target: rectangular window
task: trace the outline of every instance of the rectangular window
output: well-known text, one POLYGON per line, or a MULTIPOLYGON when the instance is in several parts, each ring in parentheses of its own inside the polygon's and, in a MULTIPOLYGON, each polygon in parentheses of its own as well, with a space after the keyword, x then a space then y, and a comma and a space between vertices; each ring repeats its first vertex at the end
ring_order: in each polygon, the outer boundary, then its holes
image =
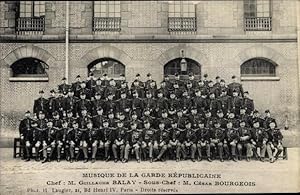
POLYGON ((30 33, 28 34, 37 33, 42 33, 44 32, 45 24, 45 1, 20 1, 19 4, 19 16, 16 20, 16 30, 17 34, 25 34, 30 33))
POLYGON ((169 2, 169 19, 168 17, 169 29, 168 27, 169 32, 183 32, 181 31, 190 32, 194 32, 197 30, 196 25, 196 12, 195 5, 193 2, 189 1, 171 1, 173 2, 169 2))
POLYGON ((271 11, 271 0, 244 0, 244 11, 245 27, 245 31, 271 31, 272 24, 271 11))
POLYGON ((121 20, 120 1, 94 1, 94 15, 93 30, 96 31, 119 31, 121 30, 120 26, 121 20))

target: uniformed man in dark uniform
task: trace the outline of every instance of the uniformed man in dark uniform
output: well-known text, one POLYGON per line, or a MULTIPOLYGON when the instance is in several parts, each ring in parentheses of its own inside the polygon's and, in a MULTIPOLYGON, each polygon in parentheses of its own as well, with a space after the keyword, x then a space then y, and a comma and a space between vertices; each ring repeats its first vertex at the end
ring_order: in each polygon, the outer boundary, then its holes
POLYGON ((108 120, 104 120, 103 123, 103 127, 102 131, 103 137, 102 142, 103 140, 105 155, 105 160, 107 163, 110 159, 110 155, 112 143, 114 142, 114 132, 113 128, 109 127, 109 123, 108 120))
POLYGON ((92 98, 92 90, 88 89, 86 86, 86 81, 82 81, 80 85, 80 88, 81 86, 79 93, 81 94, 79 95, 84 94, 86 95, 86 99, 91 100, 92 98))
POLYGON ((155 124, 157 120, 155 117, 151 116, 151 113, 149 108, 145 108, 144 111, 143 115, 141 119, 141 121, 148 121, 150 124, 153 129, 155 126, 155 124))
POLYGON ((106 89, 109 85, 109 79, 107 74, 105 72, 102 76, 102 86, 106 89))
POLYGON ((208 87, 208 85, 205 85, 205 84, 203 80, 199 80, 196 88, 201 91, 201 94, 207 96, 209 92, 208 87))
POLYGON ((152 97, 157 97, 157 89, 156 84, 153 80, 152 82, 150 82, 149 86, 146 90, 145 88, 146 92, 148 92, 152 94, 152 97))
POLYGON ((142 143, 141 145, 142 153, 144 157, 144 159, 147 159, 147 153, 149 154, 150 162, 151 164, 153 161, 153 148, 154 142, 156 138, 156 130, 151 127, 151 123, 147 120, 144 120, 144 126, 142 134, 142 143))
POLYGON ((242 152, 243 148, 246 148, 246 160, 249 162, 252 156, 253 156, 252 147, 250 143, 251 137, 251 130, 248 126, 247 128, 245 121, 241 120, 240 122, 239 133, 240 136, 237 147, 238 151, 239 159, 242 159, 242 152))
POLYGON ((226 152, 229 157, 229 146, 231 150, 231 157, 233 160, 233 161, 237 162, 238 159, 236 154, 236 150, 238 142, 240 138, 239 136, 239 132, 237 128, 234 128, 232 122, 229 121, 227 124, 226 135, 226 143, 224 143, 224 145, 226 144, 225 154, 226 152))
POLYGON ((240 113, 237 117, 238 120, 240 121, 244 121, 246 125, 246 127, 250 127, 251 122, 251 118, 246 112, 246 107, 242 106, 240 109, 240 113))
POLYGON ((165 129, 167 129, 171 128, 171 120, 169 119, 167 110, 163 110, 161 114, 161 117, 156 120, 159 120, 160 123, 164 123, 165 127, 165 129))
POLYGON ((133 97, 131 101, 131 111, 133 111, 133 109, 136 113, 139 119, 141 117, 142 113, 142 111, 144 108, 143 102, 139 95, 140 94, 136 91, 135 91, 131 94, 133 94, 133 97))
POLYGON ((74 95, 79 98, 80 94, 81 84, 82 80, 81 82, 81 76, 79 75, 76 76, 76 80, 73 84, 72 82, 72 88, 74 92, 74 95))
POLYGON ((125 92, 127 97, 129 98, 133 97, 131 95, 131 93, 129 89, 126 81, 122 81, 119 88, 118 88, 116 96, 116 99, 120 99, 121 97, 121 93, 124 93, 125 92))
POLYGON ((47 131, 47 124, 48 120, 45 117, 45 113, 41 111, 40 111, 38 116, 37 125, 34 129, 34 132, 33 139, 35 143, 36 156, 36 160, 39 161, 40 159, 40 155, 39 150, 41 146, 42 142, 44 145, 43 140, 45 140, 45 136, 44 136, 47 131))
POLYGON ((61 156, 61 150, 64 146, 64 149, 67 159, 69 158, 69 145, 66 143, 67 139, 66 141, 67 134, 69 130, 68 123, 65 119, 62 123, 62 128, 57 129, 56 136, 57 155, 57 161, 60 162, 61 156))
POLYGON ((162 120, 159 124, 159 128, 157 132, 157 139, 155 143, 154 141, 154 145, 153 147, 155 155, 156 156, 153 161, 155 161, 153 162, 161 160, 164 161, 165 159, 165 157, 163 157, 168 148, 168 144, 170 139, 170 130, 165 128, 165 124, 162 120))
POLYGON ((91 112, 92 115, 95 115, 96 114, 99 107, 103 108, 102 107, 104 106, 104 102, 101 98, 100 92, 99 94, 98 91, 95 95, 95 97, 91 102, 92 107, 91 112))
POLYGON ((243 105, 246 109, 246 114, 251 115, 253 114, 254 108, 254 103, 253 98, 252 100, 249 96, 249 92, 247 91, 244 92, 243 105))
POLYGON ((56 136, 57 132, 59 129, 53 126, 53 122, 52 121, 48 121, 47 124, 47 130, 45 131, 43 131, 42 138, 43 153, 44 161, 43 159, 42 163, 49 162, 52 160, 52 156, 55 148, 56 146, 56 136), (47 148, 51 147, 49 148, 51 148, 49 156, 48 156, 47 152, 47 148))
POLYGON ((208 102, 201 96, 201 91, 198 89, 195 90, 195 95, 192 100, 193 106, 197 108, 197 113, 198 111, 199 115, 203 117, 204 115, 204 111, 207 106, 208 105, 204 105, 208 102))
POLYGON ((146 97, 143 101, 143 109, 149 109, 150 113, 153 116, 154 115, 154 111, 156 106, 156 102, 154 98, 150 92, 148 90, 146 93, 146 97))
POLYGON ((229 112, 227 118, 227 123, 230 122, 232 123, 234 128, 238 128, 239 126, 239 122, 236 116, 233 112, 229 112))
POLYGON ((108 95, 108 94, 112 94, 113 95, 113 99, 116 100, 117 100, 116 94, 117 96, 117 90, 118 90, 116 86, 116 83, 114 79, 110 79, 109 84, 110 85, 106 88, 105 93, 105 97, 109 96, 108 95))
POLYGON ((80 98, 76 103, 76 112, 80 117, 81 115, 81 113, 83 109, 87 109, 88 112, 92 111, 91 110, 91 105, 90 100, 86 99, 86 94, 82 92, 81 91, 80 98))
POLYGON ((101 97, 101 99, 105 99, 105 92, 106 88, 102 85, 102 82, 100 78, 99 77, 96 81, 96 84, 94 88, 93 87, 92 95, 95 96, 97 92, 101 97))
POLYGON ((202 159, 202 149, 204 148, 206 151, 207 160, 210 162, 212 162, 211 158, 210 145, 210 138, 211 134, 210 129, 211 128, 205 127, 204 122, 205 124, 204 120, 199 120, 198 123, 198 128, 196 131, 197 143, 198 157, 198 161, 201 161, 202 159))
POLYGON ((237 82, 237 79, 235 75, 233 75, 232 78, 232 83, 231 83, 228 85, 229 93, 230 96, 233 96, 233 92, 236 91, 238 94, 238 96, 242 96, 243 98, 244 93, 243 88, 241 84, 237 82))
POLYGON ((125 144, 126 134, 128 130, 124 127, 124 123, 122 120, 118 120, 117 123, 117 127, 114 131, 115 135, 114 136, 114 141, 112 145, 112 149, 114 157, 114 161, 115 163, 119 161, 118 160, 122 161, 124 158, 125 144), (118 154, 119 151, 119 156, 118 154))
POLYGON ((74 156, 74 151, 75 147, 77 147, 81 150, 79 150, 77 155, 76 156, 75 161, 79 161, 78 160, 80 153, 80 151, 83 150, 83 143, 82 139, 84 134, 85 129, 86 131, 86 126, 81 127, 80 129, 79 124, 77 121, 74 121, 73 124, 73 130, 70 132, 69 132, 68 136, 71 141, 70 142, 70 154, 71 158, 70 161, 72 164, 74 156))
POLYGON ((221 93, 218 99, 219 99, 220 103, 221 103, 221 107, 222 111, 224 114, 225 115, 229 114, 228 113, 232 108, 232 103, 231 96, 229 96, 227 95, 227 91, 223 89, 221 92, 221 93))
POLYGON ((214 158, 216 153, 217 147, 218 149, 219 157, 221 162, 224 162, 223 154, 224 148, 224 141, 226 137, 226 131, 224 129, 220 128, 220 125, 218 121, 217 120, 214 124, 214 128, 211 129, 210 142, 210 147, 214 149, 214 158))
POLYGON ((265 155, 267 148, 267 142, 269 138, 268 134, 266 130, 260 127, 260 122, 257 120, 253 122, 252 137, 252 139, 250 140, 253 146, 255 146, 256 149, 255 154, 258 155, 259 158, 263 163, 265 159, 265 155))
MULTIPOLYGON (((164 80, 163 80, 167 89, 170 90, 173 88, 173 85, 171 81, 170 82, 170 78, 169 75, 165 75, 164 78, 164 80)), ((167 97, 166 95, 165 97, 167 97)))
POLYGON ((198 126, 198 121, 202 119, 201 115, 199 115, 196 107, 191 107, 191 112, 188 117, 188 118, 192 125, 192 128, 197 128, 198 126))
MULTIPOLYGON (((270 162, 274 162, 276 161, 283 150, 282 142, 283 136, 281 132, 280 133, 280 129, 276 128, 276 124, 275 122, 271 122, 269 125, 269 131, 268 129, 269 137, 269 145, 272 151, 274 150, 273 156, 271 158, 272 158, 270 162)), ((270 158, 270 156, 268 157, 270 158)))
POLYGON ((184 110, 185 109, 190 110, 190 109, 192 106, 192 100, 190 96, 189 96, 187 91, 185 90, 182 95, 182 97, 179 102, 180 102, 180 108, 184 110))
POLYGON ((225 118, 223 113, 222 110, 218 110, 217 113, 216 121, 217 120, 218 120, 221 126, 221 128, 225 128, 224 129, 228 126, 227 125, 228 120, 225 118))
POLYGON ((134 110, 131 112, 131 116, 128 122, 131 124, 132 123, 136 123, 137 124, 137 128, 140 129, 142 129, 143 125, 142 122, 138 117, 136 110, 134 110))
POLYGON ((271 113, 270 110, 266 110, 265 113, 265 115, 263 127, 266 129, 268 129, 270 127, 270 123, 273 122, 275 123, 275 127, 277 127, 277 124, 275 119, 271 117, 271 113))
POLYGON ((215 98, 215 94, 213 93, 212 92, 209 96, 209 108, 211 112, 213 117, 216 117, 217 116, 217 112, 220 108, 221 110, 221 102, 217 99, 215 98))
POLYGON ((37 116, 39 113, 41 111, 45 113, 46 113, 48 109, 47 105, 48 107, 48 100, 44 98, 44 92, 42 89, 40 92, 39 90, 40 97, 38 99, 34 100, 33 113, 37 116))
POLYGON ((216 98, 218 98, 221 94, 221 87, 220 80, 220 76, 216 76, 215 81, 216 79, 215 85, 214 83, 213 88, 214 90, 213 89, 216 98))
POLYGON ((132 107, 131 102, 127 96, 127 95, 126 91, 122 91, 121 93, 121 97, 117 102, 117 113, 119 113, 123 112, 126 116, 128 118, 130 114, 131 109, 132 107))
POLYGON ((251 123, 251 127, 255 126, 254 125, 254 122, 258 121, 259 122, 259 126, 262 127, 264 126, 264 118, 263 120, 260 116, 260 114, 258 110, 254 110, 253 113, 253 115, 251 119, 250 117, 251 123))
MULTIPOLYGON (((84 156, 84 161, 82 162, 87 163, 88 161, 88 153, 87 149, 88 145, 87 140, 88 140, 87 129, 87 124, 88 124, 90 119, 89 118, 86 113, 86 109, 85 108, 82 112, 82 117, 79 118, 78 122, 79 126, 78 130, 81 132, 79 137, 79 147, 81 151, 82 151, 84 156)), ((80 154, 80 150, 77 155, 76 160, 77 161, 80 154)))
POLYGON ((96 160, 96 156, 99 142, 100 134, 100 132, 98 128, 94 128, 91 120, 89 120, 89 122, 87 124, 87 132, 86 132, 88 140, 87 138, 87 140, 88 146, 92 148, 92 152, 91 161, 93 164, 96 160))
POLYGON ((58 87, 58 91, 62 93, 68 93, 68 91, 71 87, 72 86, 66 83, 66 78, 64 77, 62 78, 62 82, 58 87))
MULTIPOLYGON (((170 95, 170 91, 174 90, 173 89, 173 85, 170 81, 169 83, 171 87, 169 89, 167 86, 165 81, 162 81, 160 85, 159 91, 160 90, 162 92, 164 97, 168 98, 170 95)), ((152 98, 154 98, 158 97, 156 96, 154 97, 152 98)))
POLYGON ((182 96, 184 89, 182 86, 181 88, 178 82, 174 82, 173 85, 172 92, 173 90, 176 96, 179 100, 183 97, 182 96))
POLYGON ((73 89, 69 89, 68 96, 64 101, 65 101, 64 104, 64 110, 71 110, 73 114, 73 116, 74 116, 78 115, 76 113, 76 104, 79 99, 75 96, 74 97, 74 93, 73 89))
POLYGON ((212 116, 210 110, 206 110, 205 113, 205 119, 204 117, 205 123, 205 127, 212 128, 210 127, 214 127, 214 123, 216 120, 215 119, 217 118, 213 117, 212 116))
POLYGON ((188 120, 187 120, 185 125, 186 131, 185 140, 183 144, 181 146, 183 153, 183 159, 186 159, 188 154, 190 154, 190 159, 191 157, 192 162, 195 162, 195 155, 197 148, 197 141, 196 130, 192 128, 192 123, 188 120))
POLYGON ((176 120, 173 120, 171 125, 170 134, 171 135, 168 146, 169 151, 173 154, 175 154, 176 159, 176 162, 179 162, 182 151, 181 147, 184 142, 186 134, 186 131, 187 130, 178 128, 178 125, 176 120), (175 153, 174 152, 175 150, 175 153))
POLYGON ((142 134, 143 130, 142 129, 138 129, 137 123, 133 122, 132 122, 130 126, 131 126, 130 131, 128 131, 126 138, 126 142, 124 158, 124 163, 128 162, 129 154, 131 149, 133 149, 135 154, 135 157, 138 163, 140 163, 141 159, 140 158, 140 149, 142 142, 142 134))
POLYGON ((86 86, 89 90, 94 91, 94 90, 96 86, 96 80, 93 73, 91 72, 90 71, 89 76, 87 79, 86 86))
POLYGON ((221 79, 220 82, 220 89, 221 93, 223 91, 225 91, 228 96, 228 94, 229 90, 227 85, 226 84, 226 83, 224 79, 221 79))
MULTIPOLYGON (((77 121, 73 121, 72 128, 67 134, 67 139, 69 144, 70 152, 70 163, 72 163, 75 157, 75 147, 82 147, 82 140, 81 142, 83 132, 79 129, 79 125, 77 121)), ((78 153, 76 159, 74 160, 78 161, 78 158, 80 153, 78 153)))
POLYGON ((178 111, 177 109, 177 117, 173 120, 176 120, 178 127, 178 128, 183 129, 185 129, 185 122, 188 118, 189 117, 185 117, 183 114, 183 112, 180 108, 178 111))
POLYGON ((175 73, 174 77, 175 76, 174 82, 173 80, 173 83, 177 83, 179 87, 180 88, 184 87, 184 83, 181 79, 180 81, 180 77, 179 73, 175 73))
POLYGON ((104 119, 106 119, 106 117, 103 113, 103 109, 102 107, 98 107, 97 110, 97 114, 92 117, 93 125, 95 128, 99 128, 102 127, 104 119))
POLYGON ((121 87, 122 83, 124 83, 125 81, 127 90, 128 88, 126 81, 125 74, 120 74, 120 76, 118 80, 116 81, 116 85, 117 89, 123 88, 121 87))
POLYGON ((194 73, 193 72, 189 72, 187 83, 191 83, 192 84, 192 88, 195 89, 197 85, 197 81, 195 79, 194 73))
POLYGON ((238 95, 238 91, 234 90, 233 89, 231 101, 231 105, 232 111, 233 111, 235 115, 239 115, 240 113, 239 114, 240 108, 241 108, 243 103, 242 101, 243 99, 239 96, 238 95))
POLYGON ((24 149, 26 142, 28 142, 30 146, 30 144, 32 136, 33 129, 32 127, 33 119, 31 119, 30 115, 30 111, 26 111, 25 114, 25 118, 20 121, 19 127, 20 141, 21 139, 20 145, 21 145, 20 149, 20 153, 22 156, 21 155, 22 160, 26 158, 27 159, 29 158, 30 160, 30 155, 29 151, 25 150, 26 152, 25 154, 23 149, 24 149))
POLYGON ((208 79, 208 74, 204 74, 203 77, 203 82, 206 87, 208 87, 209 80, 208 79))
POLYGON ((145 89, 148 90, 151 88, 156 89, 157 89, 157 87, 156 83, 152 78, 152 77, 151 73, 148 73, 147 75, 147 79, 145 83, 145 89), (154 85, 152 87, 149 85, 154 85))
POLYGON ((53 88, 50 92, 50 97, 48 98, 47 105, 47 114, 48 118, 52 118, 53 114, 53 112, 57 111, 59 109, 58 106, 57 102, 56 93, 54 89, 53 88))

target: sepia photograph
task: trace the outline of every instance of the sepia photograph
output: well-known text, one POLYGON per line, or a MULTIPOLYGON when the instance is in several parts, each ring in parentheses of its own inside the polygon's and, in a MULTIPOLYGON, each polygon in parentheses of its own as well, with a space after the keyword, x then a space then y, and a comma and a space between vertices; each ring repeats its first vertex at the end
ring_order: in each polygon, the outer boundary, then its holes
POLYGON ((186 194, 219 193, 297 193, 300 189, 300 0, 171 0, 100 1, 0 1, 0 195, 83 194, 186 194))

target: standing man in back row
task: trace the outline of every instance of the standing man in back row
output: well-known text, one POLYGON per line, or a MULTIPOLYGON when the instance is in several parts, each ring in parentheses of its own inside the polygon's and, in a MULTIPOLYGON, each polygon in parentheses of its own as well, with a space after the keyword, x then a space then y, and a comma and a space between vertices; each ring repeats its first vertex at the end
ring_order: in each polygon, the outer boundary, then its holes
POLYGON ((232 83, 231 83, 228 85, 229 93, 230 96, 233 96, 233 92, 235 91, 239 94, 238 95, 243 97, 244 95, 244 93, 243 88, 241 84, 237 82, 237 78, 234 74, 232 77, 232 83))

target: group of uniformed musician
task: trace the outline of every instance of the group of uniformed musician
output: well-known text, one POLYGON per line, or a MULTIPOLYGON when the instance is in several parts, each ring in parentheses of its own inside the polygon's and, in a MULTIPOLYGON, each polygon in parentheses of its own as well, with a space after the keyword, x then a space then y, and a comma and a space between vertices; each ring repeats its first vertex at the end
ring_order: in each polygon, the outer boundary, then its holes
POLYGON ((181 80, 179 74, 175 74, 173 79, 166 75, 158 87, 151 74, 147 74, 147 81, 141 82, 139 73, 129 87, 124 75, 120 75, 120 80, 109 79, 106 73, 102 78, 97 78, 91 73, 86 81, 82 81, 80 75, 76 76, 76 81, 69 85, 64 77, 58 88, 50 91, 50 97, 44 98, 44 90, 39 92, 40 97, 34 101, 33 112, 27 111, 19 127, 23 151, 23 158, 27 161, 33 158, 44 163, 55 159, 59 162, 63 157, 70 162, 77 161, 82 154, 85 164, 89 159, 93 163, 99 159, 119 161, 126 163, 130 159, 134 159, 138 162, 148 160, 152 162, 173 159, 177 161, 189 159, 193 161, 207 159, 210 163, 213 159, 238 161, 244 158, 248 161, 254 157, 264 163, 267 154, 269 162, 274 163, 282 151, 282 135, 276 123, 269 110, 265 110, 265 116, 261 117, 259 112, 255 109, 253 101, 234 75, 231 83, 227 85, 224 80, 217 76, 215 81, 209 80, 207 73, 202 80, 196 80, 191 72, 187 80, 181 80), (78 153, 74 152, 77 147, 78 153))

